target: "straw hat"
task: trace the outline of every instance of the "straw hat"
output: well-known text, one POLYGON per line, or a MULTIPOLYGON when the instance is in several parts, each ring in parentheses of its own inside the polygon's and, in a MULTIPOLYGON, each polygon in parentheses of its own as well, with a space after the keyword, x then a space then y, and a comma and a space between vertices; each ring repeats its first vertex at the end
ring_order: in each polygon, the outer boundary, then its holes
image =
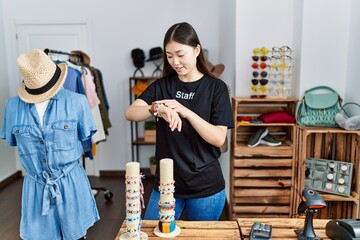
POLYGON ((53 62, 41 49, 35 49, 21 55, 17 59, 17 63, 23 82, 21 86, 19 87, 18 92, 19 97, 25 102, 30 103, 35 103, 42 102, 46 100, 50 99, 60 90, 64 83, 67 75, 67 66, 64 62, 58 65, 53 62))
POLYGON ((209 71, 216 77, 219 77, 223 72, 225 68, 224 64, 220 64, 214 65, 210 62, 207 59, 206 61, 206 66, 209 71))

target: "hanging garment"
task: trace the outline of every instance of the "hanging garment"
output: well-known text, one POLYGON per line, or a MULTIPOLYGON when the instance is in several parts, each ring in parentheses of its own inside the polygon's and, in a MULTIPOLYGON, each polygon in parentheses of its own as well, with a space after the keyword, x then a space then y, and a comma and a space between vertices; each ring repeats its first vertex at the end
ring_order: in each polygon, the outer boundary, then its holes
POLYGON ((92 78, 91 73, 89 68, 82 66, 78 66, 70 62, 67 62, 68 66, 77 69, 81 72, 82 76, 82 80, 86 95, 86 97, 90 106, 98 131, 97 132, 92 138, 93 143, 97 143, 106 140, 106 137, 102 121, 99 107, 100 101, 95 90, 95 85, 92 78))
POLYGON ((100 100, 99 108, 100 110, 101 116, 103 123, 105 134, 108 135, 108 129, 112 126, 110 121, 108 112, 109 108, 109 106, 107 100, 106 94, 103 83, 102 78, 102 76, 101 71, 93 67, 89 67, 94 75, 94 78, 96 89, 97 94, 100 100))

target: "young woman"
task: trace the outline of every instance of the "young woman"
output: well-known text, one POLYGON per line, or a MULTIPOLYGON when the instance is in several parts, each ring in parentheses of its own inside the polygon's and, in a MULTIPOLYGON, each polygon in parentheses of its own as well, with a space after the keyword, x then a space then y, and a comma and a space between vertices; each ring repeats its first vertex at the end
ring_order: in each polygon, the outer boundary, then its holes
MULTIPOLYGON (((207 68, 201 45, 196 32, 190 24, 183 22, 174 25, 168 29, 163 42, 164 56, 163 76, 151 84, 133 103, 126 111, 126 119, 132 121, 144 121, 152 116, 156 116, 156 159, 170 158, 174 160, 175 200, 176 198, 175 219, 179 219, 184 209, 188 220, 218 220, 222 212, 225 201, 225 181, 220 167, 219 158, 221 154, 220 149, 225 140, 228 128, 234 128, 232 112, 227 86, 223 81, 212 76, 207 68)), ((161 196, 158 191, 159 179, 159 166, 158 164, 155 179, 155 186, 150 197, 144 219, 158 219, 158 202, 161 196)))

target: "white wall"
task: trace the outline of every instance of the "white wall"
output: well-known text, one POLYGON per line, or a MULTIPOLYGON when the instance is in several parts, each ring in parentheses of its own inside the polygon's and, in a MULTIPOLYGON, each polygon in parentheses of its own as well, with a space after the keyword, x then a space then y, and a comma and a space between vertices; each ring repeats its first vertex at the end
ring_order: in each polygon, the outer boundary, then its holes
MULTIPOLYGON (((349 22, 350 27, 348 40, 349 44, 347 54, 348 52, 347 65, 347 72, 345 90, 345 94, 344 98, 345 102, 356 102, 360 104, 360 77, 359 73, 357 69, 359 66, 360 47, 359 42, 360 44, 360 1, 352 0, 350 8, 350 24, 349 22)), ((352 114, 360 114, 359 108, 356 113, 354 108, 352 114)))
MULTIPOLYGON (((34 0, 30 1, 12 0, 2 0, 4 5, 0 15, 3 17, 4 35, 7 58, 8 70, 11 79, 17 70, 15 63, 15 57, 11 57, 14 53, 12 47, 15 40, 14 27, 14 20, 33 20, 42 19, 53 20, 86 19, 90 24, 89 51, 87 52, 91 58, 91 64, 102 71, 106 91, 110 106, 110 119, 113 126, 109 130, 109 136, 106 142, 102 142, 98 146, 96 160, 100 161, 100 170, 124 170, 126 162, 131 161, 130 140, 130 124, 124 118, 125 109, 129 106, 129 79, 134 71, 130 54, 131 50, 138 47, 144 50, 148 59, 150 47, 162 46, 163 38, 167 29, 176 22, 187 21, 193 25, 199 36, 203 46, 209 50, 209 59, 216 63, 219 59, 219 0, 185 0, 180 2, 164 0, 149 1, 145 0, 112 0, 100 2, 95 0, 59 1, 34 0)), ((154 153, 154 146, 140 148, 141 167, 148 167, 148 157, 154 153)), ((149 61, 143 70, 148 77, 156 67, 149 61)), ((0 84, 6 84, 6 77, 3 78, 0 84)), ((12 89, 12 93, 16 95, 16 89, 12 89)), ((0 96, 4 99, 9 96, 0 96)))
POLYGON ((345 84, 347 72, 349 31, 350 21, 350 4, 351 0, 318 0, 314 1, 304 1, 303 18, 301 58, 300 81, 300 94, 306 90, 317 85, 327 85, 337 90, 341 96, 344 96, 345 90, 345 84))
MULTIPOLYGON (((5 49, 3 23, 3 19, 4 18, 0 17, 0 57, 0 73, 0 119, 1 124, 4 114, 5 101, 9 96, 9 90, 8 77, 6 65, 6 58, 3 56, 6 56, 5 49)), ((16 171, 16 161, 15 148, 10 148, 5 145, 5 141, 0 140, 0 181, 1 181, 8 177, 16 171)), ((3 8, 2 2, 0 2, 0 12, 2 12, 3 8)))
POLYGON ((358 91, 360 83, 356 70, 360 48, 358 44, 360 37, 360 13, 359 0, 275 0, 271 1, 263 0, 242 0, 237 2, 236 9, 236 74, 235 91, 237 96, 249 96, 251 92, 251 57, 253 48, 263 46, 267 47, 287 45, 294 49, 294 90, 292 95, 296 97, 302 97, 304 91, 318 85, 327 85, 337 90, 345 99, 360 102, 360 95, 358 91))
POLYGON ((251 57, 253 53, 254 48, 268 47, 266 48, 279 47, 285 45, 289 46, 295 50, 295 57, 298 50, 294 44, 294 18, 296 9, 294 9, 294 4, 295 0, 241 0, 236 2, 236 48, 235 52, 236 56, 236 80, 234 93, 238 96, 251 96, 251 87, 252 71, 251 64, 253 63, 251 57))

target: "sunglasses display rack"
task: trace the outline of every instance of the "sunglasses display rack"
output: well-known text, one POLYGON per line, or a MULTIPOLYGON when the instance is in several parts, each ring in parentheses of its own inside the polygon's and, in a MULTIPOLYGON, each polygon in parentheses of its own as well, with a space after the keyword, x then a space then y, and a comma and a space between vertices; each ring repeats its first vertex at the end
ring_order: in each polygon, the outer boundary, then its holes
POLYGON ((351 189, 352 173, 353 168, 352 163, 332 160, 319 159, 313 158, 307 158, 306 160, 305 183, 305 187, 318 191, 339 195, 346 196, 350 196, 351 189))
POLYGON ((269 69, 270 69, 269 76, 269 95, 281 97, 287 97, 291 96, 292 78, 292 71, 293 67, 292 62, 293 58, 292 57, 293 50, 287 46, 283 46, 281 47, 273 47, 271 53, 271 57, 269 69))
POLYGON ((251 82, 252 98, 260 98, 268 96, 279 97, 291 97, 292 77, 292 67, 293 69, 292 60, 293 60, 292 55, 293 51, 290 47, 286 46, 280 47, 273 47, 271 51, 267 47, 258 48, 254 48, 253 51, 252 62, 251 66, 253 70, 251 82))
POLYGON ((262 98, 267 96, 267 89, 266 85, 268 84, 268 73, 267 69, 269 65, 268 63, 270 59, 268 55, 269 51, 267 47, 264 47, 260 48, 254 48, 253 50, 253 54, 252 58, 253 62, 251 66, 253 68, 252 77, 253 77, 251 81, 252 83, 252 88, 251 86, 252 93, 251 97, 254 98, 262 98))

